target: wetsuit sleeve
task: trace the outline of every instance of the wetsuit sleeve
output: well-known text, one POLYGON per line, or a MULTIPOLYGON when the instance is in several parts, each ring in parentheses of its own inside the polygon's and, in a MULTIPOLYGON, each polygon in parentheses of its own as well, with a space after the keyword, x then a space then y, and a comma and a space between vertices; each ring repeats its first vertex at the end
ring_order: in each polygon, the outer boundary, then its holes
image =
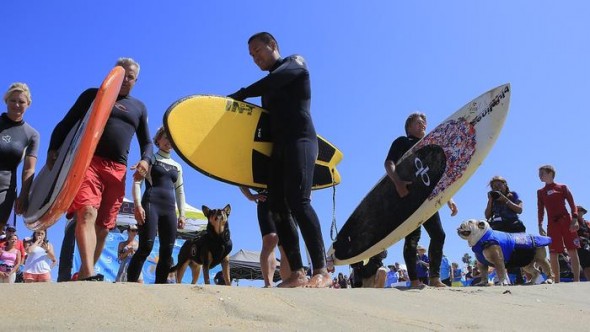
POLYGON ((178 165, 177 163, 178 171, 178 177, 175 186, 176 201, 179 213, 179 217, 185 217, 186 215, 185 211, 186 209, 185 192, 184 194, 183 175, 182 168, 179 163, 178 165))
POLYGON ((97 93, 98 89, 92 88, 83 92, 78 98, 72 107, 61 121, 57 124, 52 133, 48 150, 57 150, 61 145, 70 131, 79 120, 81 120, 89 109, 97 93))
POLYGON ((153 157, 153 145, 151 140, 149 131, 147 111, 144 107, 141 117, 139 125, 137 131, 137 137, 140 147, 141 155, 141 159, 146 161, 151 164, 150 162, 153 157))
POLYGON ((141 185, 143 181, 144 180, 140 181, 134 181, 133 184, 133 196, 134 204, 137 206, 141 205, 141 185))
POLYGON ((566 196, 566 199, 570 207, 572 213, 572 217, 575 218, 577 218, 578 214, 577 208, 574 201, 572 193, 566 185, 564 185, 565 192, 566 196))
POLYGON ((404 149, 404 141, 406 138, 402 136, 393 141, 390 148, 388 153, 386 159, 394 162, 395 165, 396 164, 406 151, 406 149, 404 149))
POLYGON ((25 155, 37 158, 38 154, 38 150, 40 141, 40 137, 39 133, 35 130, 34 130, 30 139, 29 145, 27 146, 26 150, 25 155))
POLYGON ((243 100, 252 97, 258 97, 269 92, 279 90, 302 75, 308 74, 303 58, 298 56, 294 56, 287 59, 276 69, 260 80, 245 88, 243 88, 228 96, 237 100, 243 100))
POLYGON ((538 224, 541 225, 542 225, 544 217, 544 205, 542 197, 542 192, 543 191, 539 190, 537 191, 537 195, 538 215, 538 224))

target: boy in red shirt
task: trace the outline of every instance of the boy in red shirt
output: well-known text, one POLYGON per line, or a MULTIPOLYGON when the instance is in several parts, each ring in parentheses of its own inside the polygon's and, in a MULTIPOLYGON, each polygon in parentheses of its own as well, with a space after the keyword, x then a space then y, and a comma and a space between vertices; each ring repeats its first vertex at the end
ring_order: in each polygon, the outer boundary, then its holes
POLYGON ((550 247, 550 258, 551 268, 553 269, 556 283, 560 282, 560 274, 558 258, 559 254, 563 252, 564 246, 568 251, 571 259, 572 269, 574 276, 574 282, 580 282, 580 266, 577 249, 581 247, 577 233, 579 227, 578 220, 578 212, 572 195, 566 185, 554 182, 555 170, 552 165, 544 165, 539 168, 539 177, 541 181, 545 183, 545 186, 537 191, 538 203, 538 211, 539 233, 542 235, 548 235, 552 240, 550 247), (548 222, 547 233, 543 227, 544 210, 547 210, 548 222), (569 205, 572 212, 570 216, 565 205, 566 200, 569 205))

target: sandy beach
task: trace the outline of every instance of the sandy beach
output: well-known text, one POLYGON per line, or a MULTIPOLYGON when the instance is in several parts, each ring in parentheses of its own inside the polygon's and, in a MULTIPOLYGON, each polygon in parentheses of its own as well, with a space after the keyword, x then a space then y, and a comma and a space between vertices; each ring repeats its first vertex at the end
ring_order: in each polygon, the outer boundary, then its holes
POLYGON ((0 292, 11 304, 4 307, 0 330, 74 330, 83 331, 156 330, 192 331, 201 330, 254 331, 266 330, 277 331, 320 331, 363 330, 440 331, 459 330, 502 331, 529 331, 586 330, 590 324, 590 283, 564 283, 552 285, 500 287, 480 287, 412 290, 384 289, 295 289, 178 285, 147 285, 124 283, 87 282, 70 282, 45 284, 0 284, 0 292))

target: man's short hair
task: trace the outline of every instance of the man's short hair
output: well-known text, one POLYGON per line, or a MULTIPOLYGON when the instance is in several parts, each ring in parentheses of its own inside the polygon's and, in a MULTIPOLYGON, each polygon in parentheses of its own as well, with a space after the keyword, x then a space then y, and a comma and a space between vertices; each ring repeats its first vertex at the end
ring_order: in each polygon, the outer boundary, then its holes
POLYGON ((249 44, 254 40, 259 40, 267 45, 274 41, 278 51, 279 47, 278 43, 276 40, 273 35, 267 32, 260 32, 253 35, 249 38, 248 43, 249 44))

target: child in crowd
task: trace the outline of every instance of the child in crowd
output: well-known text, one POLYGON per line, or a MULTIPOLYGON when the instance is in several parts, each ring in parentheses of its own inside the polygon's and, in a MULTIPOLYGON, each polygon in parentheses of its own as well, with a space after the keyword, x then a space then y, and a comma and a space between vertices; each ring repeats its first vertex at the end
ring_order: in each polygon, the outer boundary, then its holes
POLYGON ((538 203, 538 213, 539 233, 542 235, 548 235, 552 240, 550 247, 550 263, 555 276, 555 283, 560 282, 560 273, 558 257, 564 250, 564 245, 570 255, 571 259, 574 283, 580 281, 580 265, 577 250, 580 246, 577 231, 579 227, 578 222, 578 212, 571 193, 566 185, 554 182, 555 174, 555 170, 553 166, 549 165, 544 165, 539 168, 539 177, 541 181, 545 183, 545 186, 537 191, 538 203), (543 227, 544 212, 546 208, 547 212, 547 233, 543 227), (571 210, 571 216, 567 210, 565 204, 566 200, 569 205, 571 210))

